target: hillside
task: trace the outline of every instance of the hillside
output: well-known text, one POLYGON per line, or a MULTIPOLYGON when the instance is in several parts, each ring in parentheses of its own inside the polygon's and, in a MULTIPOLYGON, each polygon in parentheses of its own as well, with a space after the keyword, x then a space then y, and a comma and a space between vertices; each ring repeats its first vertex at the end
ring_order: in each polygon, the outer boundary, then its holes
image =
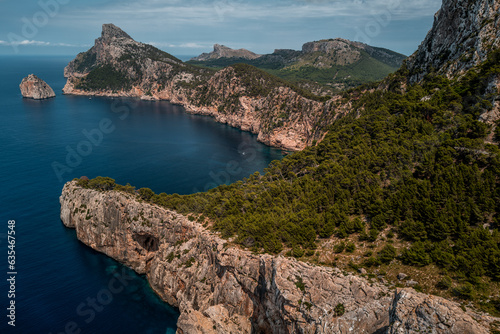
POLYGON ((276 49, 272 54, 263 55, 254 59, 234 56, 213 58, 203 57, 195 57, 187 63, 216 68, 220 68, 241 62, 255 66, 284 79, 303 85, 309 83, 309 87, 321 91, 314 83, 324 86, 336 91, 357 86, 369 82, 377 81, 382 79, 399 68, 406 57, 398 53, 386 49, 373 47, 359 42, 353 42, 339 38, 305 43, 301 51, 276 49))

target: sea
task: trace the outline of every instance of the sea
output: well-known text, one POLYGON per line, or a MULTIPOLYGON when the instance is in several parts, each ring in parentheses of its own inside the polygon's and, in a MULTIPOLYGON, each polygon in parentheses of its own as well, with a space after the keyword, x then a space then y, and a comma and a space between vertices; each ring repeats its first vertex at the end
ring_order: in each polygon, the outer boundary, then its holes
POLYGON ((282 158, 283 152, 259 143, 255 135, 216 122, 210 117, 187 114, 182 107, 165 101, 153 102, 134 99, 70 96, 61 94, 64 84, 63 69, 73 56, 0 56, 0 316, 0 333, 94 333, 175 333, 179 311, 159 299, 150 287, 146 279, 112 259, 91 249, 77 240, 75 231, 61 224, 59 197, 65 182, 81 177, 109 176, 118 183, 150 188, 156 192, 187 194, 203 191, 224 183, 228 184, 247 177, 257 171, 262 172, 271 161, 282 158), (56 98, 38 101, 22 98, 19 87, 22 78, 32 73, 45 81, 55 90, 56 98))

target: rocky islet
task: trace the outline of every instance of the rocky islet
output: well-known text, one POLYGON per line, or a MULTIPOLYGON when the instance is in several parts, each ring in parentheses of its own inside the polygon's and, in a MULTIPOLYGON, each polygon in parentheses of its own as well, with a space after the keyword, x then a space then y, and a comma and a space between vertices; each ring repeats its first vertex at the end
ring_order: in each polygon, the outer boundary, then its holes
POLYGON ((56 96, 52 88, 44 81, 33 74, 30 74, 22 80, 20 86, 21 93, 24 98, 29 98, 39 100, 51 98, 56 96))

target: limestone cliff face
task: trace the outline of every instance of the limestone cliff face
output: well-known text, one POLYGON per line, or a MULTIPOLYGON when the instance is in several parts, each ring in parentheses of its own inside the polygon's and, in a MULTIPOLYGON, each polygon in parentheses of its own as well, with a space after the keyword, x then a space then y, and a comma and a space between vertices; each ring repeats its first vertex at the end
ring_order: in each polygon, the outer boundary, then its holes
MULTIPOLYGON (((87 245, 125 264, 141 274, 145 274, 153 288, 163 300, 180 309, 178 324, 178 334, 205 333, 384 333, 403 333, 399 328, 411 328, 407 333, 416 333, 432 324, 432 319, 445 315, 444 320, 436 321, 436 326, 440 323, 452 324, 448 333, 483 333, 490 319, 485 317, 482 325, 466 314, 453 303, 437 297, 430 297, 408 289, 403 299, 399 293, 393 301, 392 293, 386 286, 368 281, 364 278, 341 272, 339 269, 316 266, 280 256, 252 253, 230 245, 224 240, 183 216, 171 211, 139 201, 134 195, 111 191, 105 192, 79 188, 74 180, 65 185, 60 199, 61 207, 61 219, 65 226, 76 229, 78 239, 87 245), (407 314, 415 314, 414 308, 419 309, 426 298, 430 298, 440 305, 427 322, 415 321, 408 327, 407 314), (345 313, 336 313, 335 309, 338 304, 344 305, 345 313), (392 310, 390 323, 389 310, 392 304, 392 310)), ((415 318, 422 318, 417 311, 415 318)))
POLYGON ((55 97, 55 94, 52 88, 44 81, 33 74, 30 74, 21 81, 20 88, 23 98, 41 99, 45 99, 55 97))
POLYGON ((216 59, 223 58, 233 58, 252 59, 250 60, 256 59, 261 56, 255 53, 245 49, 232 49, 228 47, 223 45, 215 44, 212 52, 208 53, 204 53, 197 57, 192 58, 191 60, 199 61, 203 61, 216 59))
POLYGON ((414 82, 419 80, 433 69, 450 77, 459 76, 472 67, 484 61, 491 50, 500 47, 500 2, 496 0, 468 1, 458 0, 444 0, 441 9, 436 13, 433 26, 416 52, 408 60, 408 67, 412 73, 409 81, 414 82))
POLYGON ((488 334, 490 332, 486 326, 480 324, 481 321, 483 324, 491 322, 493 319, 487 316, 481 316, 474 313, 475 319, 470 315, 463 312, 458 304, 435 296, 420 294, 416 294, 413 289, 401 289, 400 291, 396 291, 390 313, 390 326, 387 332, 389 334, 424 333, 444 334, 451 333, 474 334, 488 334))
POLYGON ((290 150, 300 150, 320 138, 325 133, 328 122, 338 116, 334 106, 334 100, 319 102, 287 86, 284 82, 275 80, 265 73, 256 69, 250 73, 235 70, 233 66, 216 72, 203 69, 187 64, 168 54, 149 45, 137 42, 116 26, 109 24, 104 24, 101 38, 96 39, 95 45, 89 51, 79 54, 65 69, 65 75, 68 79, 63 90, 64 94, 84 95, 137 97, 150 100, 166 100, 183 105, 188 112, 213 116, 217 121, 258 134, 258 139, 266 144, 290 150), (117 77, 124 85, 118 86, 97 87, 93 78, 98 74, 105 78, 109 77, 109 73, 117 77))

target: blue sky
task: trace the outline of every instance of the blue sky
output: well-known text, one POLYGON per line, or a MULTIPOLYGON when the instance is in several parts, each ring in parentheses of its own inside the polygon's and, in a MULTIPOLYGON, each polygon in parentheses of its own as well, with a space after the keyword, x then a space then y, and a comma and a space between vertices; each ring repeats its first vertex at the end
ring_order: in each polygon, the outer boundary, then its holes
POLYGON ((174 55, 195 55, 210 51, 215 43, 223 44, 233 48, 246 48, 257 53, 270 53, 277 48, 300 49, 303 43, 315 40, 340 37, 390 49, 408 55, 414 52, 432 25, 434 15, 441 5, 441 0, 220 0, 88 0, 84 1, 68 0, 0 0, 0 54, 39 55, 50 54, 73 55, 92 46, 95 38, 99 37, 102 23, 114 23, 138 41, 152 44, 174 55))

